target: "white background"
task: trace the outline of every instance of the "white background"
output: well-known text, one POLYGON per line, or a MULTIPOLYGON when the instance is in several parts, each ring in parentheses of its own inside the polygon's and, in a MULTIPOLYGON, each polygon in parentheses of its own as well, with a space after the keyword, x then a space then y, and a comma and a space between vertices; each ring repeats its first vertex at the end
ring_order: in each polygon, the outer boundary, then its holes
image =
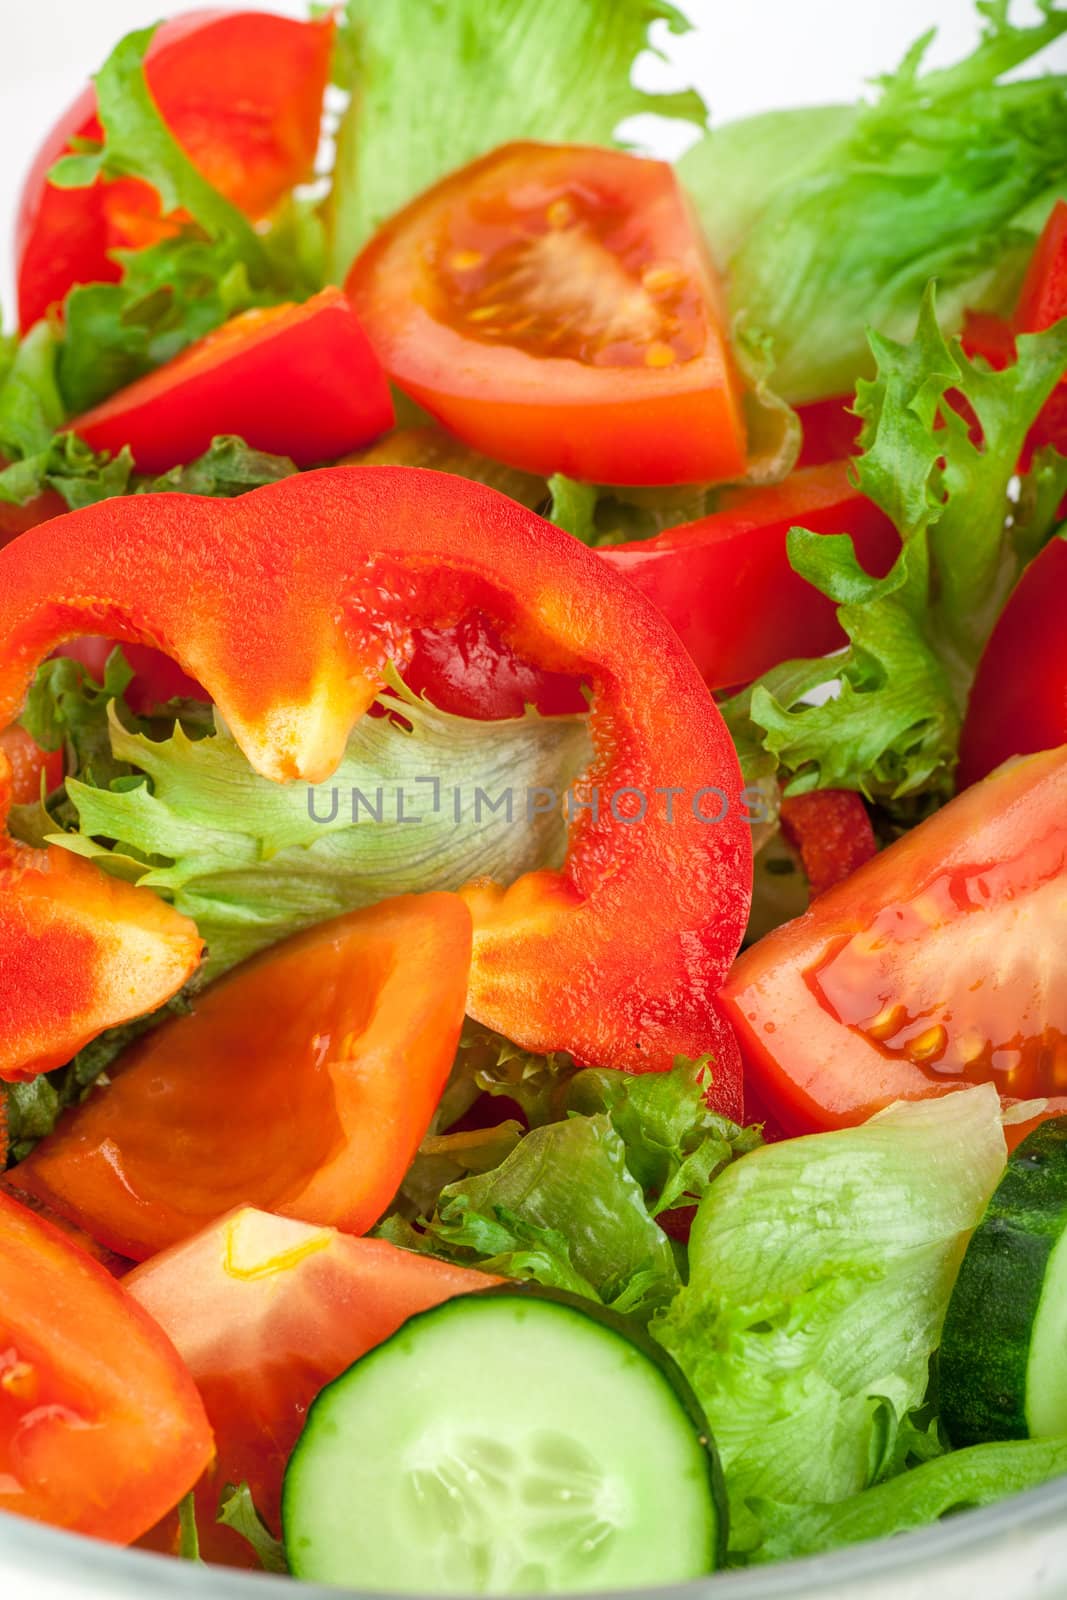
MULTIPOLYGON (((866 79, 893 66, 913 39, 936 23, 938 36, 929 58, 932 63, 954 59, 971 46, 978 32, 971 0, 682 0, 682 7, 700 27, 697 36, 664 40, 674 67, 651 64, 642 80, 659 88, 693 81, 704 95, 717 121, 762 108, 856 98, 866 79)), ((20 180, 42 135, 123 33, 183 7, 163 0, 0 0, 0 211, 0 304, 10 309, 11 235, 20 180)), ((262 8, 299 16, 306 14, 305 0, 261 0, 262 8)), ((1019 19, 1034 15, 1030 0, 1016 0, 1019 19)), ((403 8, 406 0, 376 0, 403 8)))

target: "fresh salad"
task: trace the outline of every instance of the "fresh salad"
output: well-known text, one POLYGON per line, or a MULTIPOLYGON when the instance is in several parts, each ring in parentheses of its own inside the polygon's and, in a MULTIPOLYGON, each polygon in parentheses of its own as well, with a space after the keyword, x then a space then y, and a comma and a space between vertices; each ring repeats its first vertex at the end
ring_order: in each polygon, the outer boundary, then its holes
POLYGON ((1048 0, 1023 24, 1004 0, 979 0, 981 40, 967 60, 931 69, 925 36, 861 101, 716 124, 695 92, 646 95, 630 81, 651 26, 688 27, 666 0, 352 0, 297 21, 259 11, 189 12, 121 40, 35 158, 17 216, 17 326, 0 341, 0 1549, 26 1518, 121 1545, 377 1592, 509 1594, 637 1589, 891 1537, 1067 1475, 1067 13, 1048 0), (649 115, 682 125, 691 146, 674 166, 637 149, 649 115))

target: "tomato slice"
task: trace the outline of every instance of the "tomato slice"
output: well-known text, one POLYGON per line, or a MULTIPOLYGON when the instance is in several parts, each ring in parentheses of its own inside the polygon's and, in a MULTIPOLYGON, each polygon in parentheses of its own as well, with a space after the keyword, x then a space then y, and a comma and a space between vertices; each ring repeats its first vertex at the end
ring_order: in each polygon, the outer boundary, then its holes
POLYGON ((138 1260, 176 1242, 245 1200, 312 1222, 365 1232, 387 1208, 425 1133, 451 1068, 464 1012, 471 950, 471 916, 457 895, 404 896, 318 925, 245 964, 206 990, 192 1013, 167 1023, 125 1052, 113 1072, 114 1082, 68 1115, 19 1167, 19 1183, 118 1252, 138 1260))
POLYGON ((212 1433, 195 1384, 165 1333, 110 1275, 59 1232, 0 1190, 0 1509, 121 1544, 137 1539, 191 1488, 213 1457, 212 1433))
MULTIPOLYGON (((202 1549, 207 1558, 233 1565, 253 1565, 246 1543, 214 1520, 225 1483, 248 1481, 257 1507, 277 1533, 282 1478, 288 1457, 303 1426, 309 1404, 321 1388, 414 1315, 453 1296, 486 1287, 499 1279, 396 1248, 383 1240, 362 1239, 244 1207, 139 1268, 125 1280, 124 1287, 169 1334, 195 1378, 216 1434, 217 1460, 197 1491, 202 1549)), ((148 1539, 154 1548, 174 1549, 175 1518, 168 1518, 148 1539)))
POLYGON ((372 441, 393 424, 393 409, 387 380, 349 303, 341 290, 327 288, 305 303, 246 311, 206 336, 170 362, 113 395, 70 425, 95 450, 117 451, 129 445, 139 470, 152 473, 191 461, 208 449, 216 434, 238 434, 255 448, 291 457, 300 468, 319 464, 372 441))
POLYGON ((994 1081, 1007 1102, 1048 1095, 1059 1109, 1067 1109, 1067 996, 1063 953, 1067 945, 1067 748, 1028 758, 970 790, 818 899, 806 914, 765 937, 739 958, 722 992, 724 1008, 734 1024, 756 1094, 790 1133, 855 1124, 894 1099, 922 1098, 975 1082, 994 1081))
POLYGON ((1035 558, 1014 590, 984 650, 973 685, 961 739, 958 779, 961 787, 976 782, 1011 757, 1050 749, 1067 742, 1067 643, 1062 626, 1067 609, 1067 539, 1058 536, 1035 558))
POLYGON ((589 147, 519 143, 503 147, 437 184, 385 225, 355 262, 346 286, 387 370, 397 383, 458 437, 496 459, 545 476, 557 471, 591 481, 625 485, 733 480, 746 472, 746 441, 740 385, 730 354, 718 283, 671 167, 663 163, 589 147))
MULTIPOLYGON (((333 37, 332 19, 301 22, 261 12, 192 11, 163 24, 154 36, 146 62, 146 78, 168 125, 202 174, 251 217, 266 216, 293 187, 311 174, 319 139, 323 96, 328 79, 333 37)), ((24 333, 77 283, 118 281, 120 269, 110 252, 118 248, 136 248, 175 229, 162 217, 158 194, 139 180, 124 179, 77 190, 60 190, 47 181, 48 172, 76 139, 100 139, 95 91, 88 87, 47 135, 21 191, 16 240, 19 322, 24 333)))
POLYGON ((749 682, 784 659, 825 654, 845 643, 833 603, 800 577, 789 564, 786 543, 789 527, 799 524, 820 533, 851 533, 860 562, 875 575, 885 575, 899 550, 899 539, 889 518, 853 487, 847 460, 796 472, 776 486, 727 492, 713 515, 668 530, 648 540, 603 549, 600 555, 653 601, 675 628, 711 688, 724 688, 749 682))

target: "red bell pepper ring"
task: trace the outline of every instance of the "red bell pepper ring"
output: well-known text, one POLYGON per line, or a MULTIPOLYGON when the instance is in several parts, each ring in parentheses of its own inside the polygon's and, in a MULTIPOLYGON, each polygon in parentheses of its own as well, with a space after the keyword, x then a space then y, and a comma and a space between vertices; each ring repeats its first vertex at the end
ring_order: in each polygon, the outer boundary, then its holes
POLYGON ((809 884, 811 897, 815 898, 845 879, 877 853, 877 844, 868 812, 860 796, 852 790, 828 789, 785 798, 781 802, 779 819, 784 838, 798 850, 809 884))
MULTIPOLYGON (((508 888, 482 882, 466 890, 475 928, 469 999, 470 1013, 532 1051, 569 1050, 580 1060, 636 1070, 668 1068, 676 1054, 716 1054, 715 1104, 732 1116, 741 1114, 740 1076, 732 1036, 715 1010, 715 993, 744 933, 751 887, 751 846, 736 754, 713 701, 668 625, 592 552, 495 491, 442 474, 402 468, 356 466, 300 475, 226 503, 172 494, 104 502, 38 527, 0 553, 0 727, 15 716, 36 663, 64 640, 87 629, 162 647, 208 691, 253 768, 272 780, 323 781, 340 761, 352 724, 373 704, 389 660, 404 662, 414 628, 452 625, 471 610, 493 617, 512 648, 541 668, 587 678, 595 694, 589 727, 597 754, 587 779, 588 808, 572 814, 563 869, 526 873, 508 888)), ((9 1053, 20 1032, 11 1016, 9 1053)))
POLYGON ((886 574, 899 549, 899 539, 889 518, 853 486, 847 461, 796 472, 779 485, 735 492, 724 497, 720 511, 647 540, 603 549, 599 554, 651 599, 673 625, 711 689, 726 688, 749 682, 783 660, 825 654, 846 642, 833 603, 791 569, 785 544, 790 526, 801 525, 819 533, 851 533, 860 562, 877 576, 886 574))
MULTIPOLYGON (((303 22, 256 11, 193 11, 163 24, 153 37, 146 60, 147 82, 169 127, 202 174, 253 219, 268 215, 288 192, 311 173, 319 141, 323 95, 328 80, 334 28, 332 18, 303 22)), ((79 283, 118 281, 120 270, 111 253, 117 248, 137 248, 174 231, 173 220, 162 217, 158 194, 136 178, 96 183, 87 189, 63 190, 48 183, 48 173, 76 140, 101 138, 95 91, 88 86, 46 137, 21 193, 16 239, 19 322, 24 332, 79 283)))
POLYGON ((327 288, 303 304, 251 310, 235 317, 160 368, 114 394, 70 425, 93 450, 117 452, 128 445, 141 472, 158 473, 193 460, 207 450, 216 434, 238 434, 254 448, 291 457, 300 468, 320 464, 368 444, 392 426, 394 418, 388 381, 348 300, 338 288, 327 288))

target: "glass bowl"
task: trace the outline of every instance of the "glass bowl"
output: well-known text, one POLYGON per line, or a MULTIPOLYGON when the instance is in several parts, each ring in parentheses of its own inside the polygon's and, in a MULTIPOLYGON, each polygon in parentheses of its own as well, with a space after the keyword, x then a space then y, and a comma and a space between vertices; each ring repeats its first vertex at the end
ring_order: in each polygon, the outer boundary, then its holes
MULTIPOLYGON (((616 1600, 782 1600, 1004 1600, 1067 1600, 1067 1482, 1066 1478, 985 1509, 963 1512, 934 1527, 800 1561, 727 1573, 681 1586, 617 1594, 616 1600)), ((398 1600, 361 1591, 305 1585, 295 1589, 290 1579, 195 1565, 150 1554, 119 1549, 0 1514, 0 1600, 232 1600, 337 1600, 338 1595, 370 1600, 398 1600)))

